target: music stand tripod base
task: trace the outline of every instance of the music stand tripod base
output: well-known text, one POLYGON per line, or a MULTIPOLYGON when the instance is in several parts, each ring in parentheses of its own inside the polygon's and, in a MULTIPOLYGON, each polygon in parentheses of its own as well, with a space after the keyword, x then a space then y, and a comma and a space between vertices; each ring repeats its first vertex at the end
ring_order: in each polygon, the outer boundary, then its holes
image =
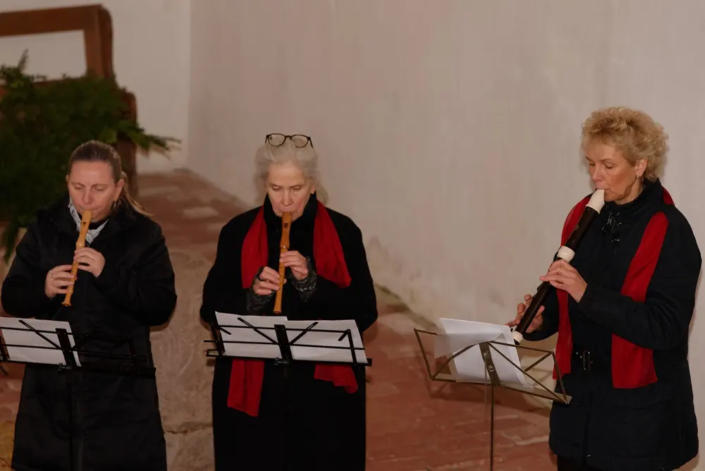
POLYGON ((495 388, 499 387, 565 404, 570 403, 571 397, 566 394, 561 375, 553 351, 495 341, 485 342, 466 346, 451 355, 433 372, 421 339, 421 334, 436 336, 438 333, 414 328, 414 330, 424 361, 428 376, 433 381, 439 381, 463 384, 482 385, 490 387, 490 409, 490 470, 494 470, 494 429, 495 407, 495 388), (485 366, 486 381, 484 383, 460 379, 451 374, 441 372, 456 358, 475 346, 478 346, 485 366), (494 353, 502 357, 538 385, 543 392, 536 392, 534 388, 523 388, 501 382, 493 358, 494 353), (548 388, 528 372, 543 361, 550 356, 553 360, 558 379, 557 384, 561 392, 557 393, 548 388), (543 354, 541 358, 525 368, 515 364, 495 346, 497 345, 513 347, 530 351, 539 352, 543 354))

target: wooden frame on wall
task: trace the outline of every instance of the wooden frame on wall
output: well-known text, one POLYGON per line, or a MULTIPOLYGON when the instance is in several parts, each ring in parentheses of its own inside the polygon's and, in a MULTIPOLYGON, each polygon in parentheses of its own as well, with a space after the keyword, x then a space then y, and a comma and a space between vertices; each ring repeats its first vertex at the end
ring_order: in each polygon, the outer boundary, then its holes
POLYGON ((110 13, 100 5, 16 11, 0 13, 0 37, 79 31, 83 31, 87 70, 103 77, 113 76, 112 40, 112 29, 110 13))
MULTIPOLYGON (((101 5, 82 6, 16 11, 0 13, 0 38, 5 37, 75 31, 83 31, 87 73, 91 72, 101 77, 114 77, 113 58, 113 35, 111 14, 101 5)), ((123 169, 127 175, 131 193, 136 196, 138 189, 136 175, 136 146, 131 142, 117 142, 117 149, 121 156, 123 169)), ((137 106, 135 94, 123 92, 123 99, 128 108, 128 117, 137 120, 137 106)), ((3 91, 0 87, 0 97, 3 91)))

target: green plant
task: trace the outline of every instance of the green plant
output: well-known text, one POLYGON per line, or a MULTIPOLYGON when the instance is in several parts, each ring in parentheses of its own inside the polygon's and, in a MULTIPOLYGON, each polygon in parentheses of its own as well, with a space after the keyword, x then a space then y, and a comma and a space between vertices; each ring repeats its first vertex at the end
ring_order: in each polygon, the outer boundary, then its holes
POLYGON ((26 50, 17 66, 0 66, 0 86, 3 90, 0 99, 0 220, 7 224, 2 236, 2 245, 5 249, 5 261, 9 260, 19 229, 28 225, 38 209, 49 205, 66 192, 65 178, 69 156, 78 145, 89 140, 98 140, 114 146, 120 140, 129 140, 142 149, 157 148, 168 151, 168 142, 174 139, 147 134, 135 121, 128 118, 128 109, 122 98, 122 91, 113 78, 102 78, 89 74, 76 78, 47 82, 40 76, 26 74, 27 54, 26 50))

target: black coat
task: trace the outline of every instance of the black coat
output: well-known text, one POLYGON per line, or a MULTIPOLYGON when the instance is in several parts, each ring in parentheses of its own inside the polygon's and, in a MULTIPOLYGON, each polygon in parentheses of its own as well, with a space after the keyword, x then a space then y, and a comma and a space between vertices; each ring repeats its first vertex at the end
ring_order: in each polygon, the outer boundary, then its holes
MULTIPOLYGON (((365 369, 357 371, 358 392, 349 394, 331 383, 314 379, 314 365, 309 363, 291 364, 287 371, 270 361, 266 361, 259 417, 253 417, 227 407, 231 361, 220 359, 216 361, 213 387, 213 420, 216 470, 319 471, 359 471, 365 469, 365 369)), ((284 285, 282 314, 291 320, 316 320, 355 319, 361 332, 371 326, 377 318, 376 299, 360 230, 349 218, 332 210, 328 210, 338 233, 352 282, 348 288, 342 289, 319 275, 313 295, 305 303, 290 282, 284 285)), ((201 317, 211 324, 215 319, 215 311, 240 314, 256 314, 247 311, 246 290, 242 288, 241 271, 241 249, 246 234, 253 222, 259 207, 232 218, 224 227, 220 235, 216 260, 205 282, 201 317)), ((292 223, 290 235, 290 249, 312 258, 313 268, 313 229, 317 202, 314 194, 301 217, 292 223)), ((264 204, 268 237, 269 267, 278 270, 281 221, 273 212, 268 198, 264 204)), ((263 309, 264 315, 272 315, 274 298, 263 309)))
MULTIPOLYGON (((14 316, 69 321, 74 334, 89 333, 132 337, 136 354, 146 357, 151 365, 150 327, 167 323, 176 303, 174 274, 160 225, 124 204, 119 204, 106 225, 90 246, 105 257, 105 267, 98 278, 79 269, 71 307, 62 307, 63 294, 50 300, 43 292, 46 273, 55 266, 72 263, 78 232, 68 209, 68 196, 49 208, 39 212, 16 249, 16 257, 2 286, 2 303, 5 311, 14 316)), ((153 471, 166 469, 166 452, 155 379, 104 373, 77 372, 71 375, 73 401, 74 461, 76 470, 114 470, 123 469, 153 471)), ((56 366, 26 365, 17 420, 12 466, 18 471, 69 470, 69 428, 67 374, 58 372, 56 366)), ((128 353, 127 346, 117 347, 101 340, 88 341, 84 349, 106 353, 128 353)), ((93 357, 80 357, 82 363, 99 360, 93 357)))
MULTIPOLYGON (((587 283, 587 289, 579 304, 569 297, 569 313, 573 336, 574 349, 571 373, 563 377, 567 393, 573 397, 570 406, 554 403, 551 415, 550 446, 555 453, 567 458, 584 459, 592 466, 600 470, 629 471, 671 470, 679 468, 698 454, 697 427, 688 359, 688 335, 695 302, 696 287, 701 266, 701 255, 692 230, 683 214, 674 206, 663 204, 663 189, 659 180, 647 185, 635 201, 621 206, 609 201, 589 229, 572 263, 587 283), (636 302, 619 292, 651 215, 662 210, 668 221, 668 227, 659 260, 649 285, 645 303, 636 302), (613 333, 639 346, 653 350, 657 382, 637 389, 617 389, 612 387, 611 368, 611 345, 613 333), (590 371, 585 371, 576 351, 590 350, 593 362, 590 371)), ((546 303, 543 328, 527 338, 537 340, 555 334, 558 328, 557 298, 554 291, 546 303)))

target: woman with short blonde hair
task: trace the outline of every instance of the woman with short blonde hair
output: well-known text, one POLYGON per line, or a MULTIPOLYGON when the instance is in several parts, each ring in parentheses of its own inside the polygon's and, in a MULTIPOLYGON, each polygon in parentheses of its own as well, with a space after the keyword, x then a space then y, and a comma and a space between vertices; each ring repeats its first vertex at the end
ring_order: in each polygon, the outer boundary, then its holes
MULTIPOLYGON (((550 448, 558 457, 558 470, 647 471, 668 471, 680 468, 698 454, 698 436, 688 358, 688 336, 695 303, 696 288, 702 261, 698 245, 690 225, 659 180, 668 148, 664 128, 643 112, 623 107, 611 107, 595 111, 583 124, 581 146, 595 189, 604 190, 605 205, 586 233, 571 263, 561 260, 555 261, 540 280, 548 282, 555 288, 528 329, 527 340, 542 340, 557 333, 556 361, 571 402, 567 405, 554 403, 551 414, 550 448)), ((565 221, 561 241, 565 241, 578 222, 588 201, 589 195, 573 207, 565 221)), ((509 324, 516 326, 532 299, 527 293, 524 303, 518 305, 516 319, 509 324)))

